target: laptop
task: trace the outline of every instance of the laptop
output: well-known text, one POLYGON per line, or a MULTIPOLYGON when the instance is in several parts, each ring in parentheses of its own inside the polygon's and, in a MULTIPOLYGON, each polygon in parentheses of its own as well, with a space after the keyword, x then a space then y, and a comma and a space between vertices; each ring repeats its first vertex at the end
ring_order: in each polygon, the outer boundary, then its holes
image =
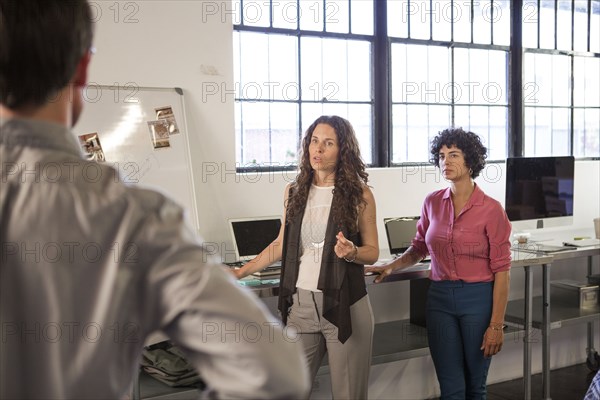
MULTIPOLYGON (((228 220, 231 235, 233 240, 237 265, 242 265, 251 260, 263 251, 278 235, 282 224, 280 216, 270 216, 266 217, 238 218, 228 220)), ((252 275, 259 276, 265 276, 276 275, 280 273, 281 263, 277 263, 252 275)))
MULTIPOLYGON (((384 224, 390 252, 393 257, 399 256, 407 250, 411 245, 412 241, 416 235, 417 231, 417 223, 420 218, 419 216, 410 216, 406 217, 384 218, 384 224)), ((425 261, 429 261, 431 257, 427 256, 425 261)))

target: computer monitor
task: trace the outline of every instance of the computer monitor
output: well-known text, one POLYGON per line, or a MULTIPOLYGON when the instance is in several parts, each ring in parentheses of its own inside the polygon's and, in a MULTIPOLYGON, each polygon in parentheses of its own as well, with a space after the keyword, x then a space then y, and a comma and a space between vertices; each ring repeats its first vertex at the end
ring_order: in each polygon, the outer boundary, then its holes
POLYGON ((238 218, 234 219, 229 219, 229 225, 236 253, 236 261, 242 262, 251 260, 263 250, 278 236, 281 226, 281 216, 270 216, 268 217, 238 218))
POLYGON ((418 216, 412 216, 408 217, 384 218, 384 225, 391 255, 399 255, 405 252, 411 245, 411 243, 417 232, 417 222, 420 217, 418 216))
POLYGON ((508 158, 506 165, 506 187, 505 208, 509 219, 513 224, 513 230, 518 230, 571 225, 573 220, 574 182, 574 156, 553 156, 551 157, 530 157, 508 158))

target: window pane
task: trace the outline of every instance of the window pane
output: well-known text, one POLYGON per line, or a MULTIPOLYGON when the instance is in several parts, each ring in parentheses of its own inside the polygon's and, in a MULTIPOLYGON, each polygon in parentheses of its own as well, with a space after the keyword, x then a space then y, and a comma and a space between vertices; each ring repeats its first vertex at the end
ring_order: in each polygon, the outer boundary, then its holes
POLYGON ((236 122, 236 143, 238 143, 238 156, 237 161, 241 164, 240 167, 250 167, 257 164, 261 166, 288 165, 296 161, 298 141, 298 106, 294 103, 236 102, 236 119, 241 122, 236 122))
POLYGON ((534 103, 538 105, 570 105, 570 57, 560 55, 536 54, 526 53, 524 59, 524 101, 527 103, 534 103))
POLYGON ((491 30, 492 12, 493 8, 491 4, 491 0, 481 0, 479 1, 473 2, 473 42, 484 44, 491 44, 491 30))
MULTIPOLYGON (((407 45, 393 43, 391 46, 391 90, 392 102, 407 102, 407 88, 412 85, 408 81, 407 72, 407 59, 406 57, 407 45)), ((418 89, 418 85, 413 85, 413 91, 418 89)))
POLYGON ((571 66, 571 57, 555 55, 552 58, 552 105, 571 105, 570 95, 571 85, 570 86, 571 66))
POLYGON ((572 10, 573 0, 558 0, 557 29, 557 49, 562 50, 572 50, 572 45, 571 41, 572 39, 572 23, 571 19, 572 15, 572 10))
POLYGON ((587 17, 587 1, 580 1, 575 3, 574 28, 574 50, 579 51, 587 51, 588 20, 587 17))
MULTIPOLYGON (((523 113, 523 117, 525 125, 525 130, 523 133, 523 156, 533 156, 537 155, 535 151, 536 134, 537 108, 531 107, 525 107, 523 113)), ((545 154, 549 154, 548 150, 545 154)))
POLYGON ((427 63, 428 75, 425 97, 425 101, 429 102, 444 103, 448 103, 451 101, 444 93, 451 86, 450 50, 446 47, 432 46, 427 47, 428 53, 427 63))
POLYGON ((269 103, 245 102, 240 104, 240 116, 241 122, 239 131, 236 131, 236 141, 240 146, 241 157, 237 160, 241 163, 240 167, 247 167, 251 164, 261 163, 270 160, 269 110, 269 103))
POLYGON ((328 32, 349 33, 349 0, 326 0, 325 19, 325 23, 326 31, 328 32))
POLYGON ((309 1, 299 1, 301 18, 300 19, 300 29, 304 30, 319 31, 324 31, 324 5, 323 0, 311 0, 309 1))
POLYGON ((540 4, 541 8, 539 12, 540 36, 540 48, 554 49, 555 39, 555 21, 554 23, 555 11, 554 7, 555 3, 555 0, 541 0, 540 4))
POLYGON ((297 70, 297 54, 296 45, 297 41, 293 36, 240 32, 234 35, 234 66, 236 82, 237 98, 252 100, 263 99, 298 100, 299 92, 297 70))
POLYGON ((411 162, 423 162, 429 160, 429 150, 430 140, 440 131, 447 128, 451 125, 450 120, 451 110, 451 106, 425 105, 394 105, 392 112, 393 113, 392 120, 393 125, 392 132, 392 163, 411 162))
POLYGON ((596 58, 582 57, 574 57, 574 105, 579 106, 596 107, 600 106, 600 78, 598 73, 600 70, 600 59, 596 58))
POLYGON ((523 0, 522 16, 523 20, 522 27, 522 33, 523 47, 532 48, 537 48, 538 33, 537 32, 538 27, 539 13, 537 7, 537 0, 523 0))
POLYGON ((510 43, 510 11, 511 4, 510 0, 494 0, 493 5, 493 17, 492 21, 493 25, 493 43, 499 45, 504 45, 508 46, 510 43))
POLYGON ((502 51, 457 48, 454 50, 455 54, 455 73, 454 90, 455 102, 463 104, 507 104, 506 52, 502 51))
POLYGON ((507 155, 507 147, 509 139, 508 120, 509 116, 508 111, 508 107, 490 107, 489 112, 489 126, 488 137, 489 151, 488 158, 491 160, 504 160, 507 155))
POLYGON ((488 149, 488 159, 493 160, 503 160, 506 158, 507 136, 507 109, 503 107, 471 107, 471 125, 472 131, 476 133, 481 137, 484 144, 488 149))
POLYGON ((372 35, 374 32, 373 0, 353 0, 351 3, 351 33, 360 34, 372 35))
POLYGON ((451 4, 453 4, 454 15, 453 19, 454 25, 453 37, 455 41, 469 43, 467 42, 471 42, 471 29, 472 25, 471 16, 471 1, 455 1, 451 4))
POLYGON ((450 73, 451 72, 449 51, 447 47, 392 44, 392 96, 393 102, 418 102, 447 103, 451 102, 452 87, 450 73), (417 63, 413 60, 423 60, 417 63))
POLYGON ((270 23, 270 17, 269 2, 265 1, 252 1, 244 0, 241 7, 242 19, 244 25, 252 26, 269 27, 270 23))
POLYGON ((408 37, 408 3, 404 1, 392 0, 387 0, 387 22, 388 36, 393 37, 400 37, 404 38, 408 37))
POLYGON ((525 107, 525 146, 524 150, 525 156, 558 156, 570 154, 569 133, 569 110, 565 108, 539 108, 525 107))
POLYGON ((429 8, 429 0, 411 0, 407 5, 408 18, 410 19, 410 37, 418 39, 430 39, 431 6, 429 8))
MULTIPOLYGON (((523 99, 525 106, 530 105, 531 106, 540 104, 540 91, 539 84, 536 80, 536 73, 535 69, 536 63, 536 54, 532 53, 525 53, 523 57, 523 99)), ((548 99, 549 95, 544 97, 548 99)))
POLYGON ((570 132, 571 131, 570 122, 571 118, 569 109, 558 109, 554 108, 552 111, 552 126, 551 130, 552 134, 552 155, 561 156, 571 155, 570 132))
POLYGON ((271 142, 271 156, 270 163, 285 166, 297 163, 297 153, 299 146, 299 132, 298 105, 295 103, 270 103, 271 142))
POLYGON ((323 99, 330 101, 371 101, 370 50, 370 43, 335 39, 327 39, 304 37, 301 40, 301 51, 302 95, 304 100, 310 100, 319 101, 323 99))
POLYGON ((433 19, 432 36, 434 40, 440 40, 449 41, 451 38, 451 25, 453 9, 452 8, 452 3, 446 0, 432 0, 432 15, 433 19))
POLYGON ((259 33, 241 32, 239 35, 239 66, 238 64, 239 72, 235 74, 239 77, 239 83, 237 87, 237 98, 252 99, 268 99, 268 91, 263 89, 265 83, 269 81, 269 66, 268 62, 269 58, 269 36, 265 34, 259 33))
POLYGON ((579 157, 600 157, 600 128, 598 122, 600 119, 600 110, 596 109, 574 109, 574 119, 573 123, 574 127, 574 141, 573 145, 574 151, 574 156, 579 157))
POLYGON ((348 100, 353 101, 372 101, 371 86, 371 46, 369 42, 355 41, 347 41, 347 59, 348 81, 347 85, 348 89, 348 100))
POLYGON ((456 106, 455 113, 454 126, 469 130, 479 135, 488 150, 488 160, 504 160, 506 157, 508 126, 507 128, 508 114, 508 107, 462 106, 456 106))
POLYGON ((268 94, 268 99, 273 99, 293 101, 299 100, 298 72, 297 47, 297 40, 294 36, 276 35, 270 34, 269 39, 268 80, 264 89, 268 94))
POLYGON ((298 8, 296 0, 278 0, 272 2, 273 23, 273 27, 279 28, 290 29, 297 29, 298 25, 298 8))
POLYGON ((355 131, 359 144, 362 157, 365 163, 372 164, 372 139, 373 135, 372 120, 372 106, 367 104, 327 103, 302 103, 302 123, 301 127, 303 135, 311 124, 322 115, 337 115, 346 119, 351 123, 355 131))

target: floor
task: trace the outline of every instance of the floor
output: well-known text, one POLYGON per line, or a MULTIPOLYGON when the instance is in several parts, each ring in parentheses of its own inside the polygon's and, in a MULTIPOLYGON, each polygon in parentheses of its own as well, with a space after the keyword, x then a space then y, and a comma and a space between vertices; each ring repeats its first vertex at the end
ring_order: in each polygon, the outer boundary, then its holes
MULTIPOLYGON (((585 363, 551 371, 550 392, 553 400, 561 400, 582 399, 586 392, 595 373, 590 371, 585 363)), ((184 400, 197 398, 198 392, 188 388, 173 389, 166 386, 146 375, 141 377, 142 388, 141 399, 169 400, 184 400)), ((488 386, 488 400, 522 400, 524 397, 522 379, 517 379, 488 386)), ((542 379, 541 374, 537 374, 532 377, 532 400, 542 399, 542 379)))
MULTIPOLYGON (((550 392, 552 399, 560 400, 583 399, 584 396, 595 373, 590 371, 585 363, 564 368, 552 370, 550 382, 550 392)), ((523 379, 515 379, 517 380, 508 381, 491 385, 488 386, 488 400, 521 400, 524 398, 523 393, 523 379)), ((535 374, 532 378, 532 399, 542 399, 542 378, 541 374, 535 374)))

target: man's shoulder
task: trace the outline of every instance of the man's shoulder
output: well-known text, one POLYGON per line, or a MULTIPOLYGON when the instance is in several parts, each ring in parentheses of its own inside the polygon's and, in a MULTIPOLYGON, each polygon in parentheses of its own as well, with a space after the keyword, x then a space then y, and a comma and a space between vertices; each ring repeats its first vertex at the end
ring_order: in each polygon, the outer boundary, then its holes
MULTIPOLYGON (((65 185, 64 189, 71 190, 77 193, 85 201, 91 204, 97 204, 101 208, 115 206, 132 207, 145 212, 157 212, 166 207, 170 210, 180 208, 168 196, 155 189, 145 188, 139 180, 132 176, 128 176, 130 183, 123 180, 123 171, 119 171, 118 167, 109 162, 104 163, 71 157, 65 157, 43 162, 43 170, 54 164, 61 170, 61 182, 65 185)), ((49 184, 51 179, 45 179, 49 184)))

